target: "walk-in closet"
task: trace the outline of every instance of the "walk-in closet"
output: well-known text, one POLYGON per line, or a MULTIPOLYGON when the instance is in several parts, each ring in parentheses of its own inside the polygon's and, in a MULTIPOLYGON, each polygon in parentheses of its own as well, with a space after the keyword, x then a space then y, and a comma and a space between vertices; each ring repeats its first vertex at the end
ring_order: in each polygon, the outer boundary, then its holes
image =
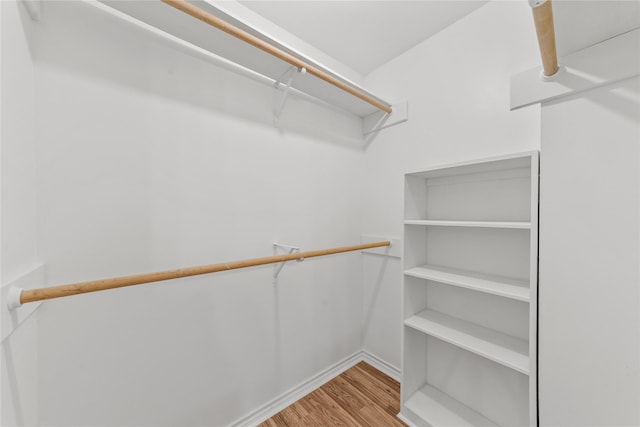
POLYGON ((305 427, 310 426, 437 427, 483 426, 526 427, 640 426, 640 2, 636 0, 281 0, 2 0, 0 10, 0 423, 4 427, 305 427))

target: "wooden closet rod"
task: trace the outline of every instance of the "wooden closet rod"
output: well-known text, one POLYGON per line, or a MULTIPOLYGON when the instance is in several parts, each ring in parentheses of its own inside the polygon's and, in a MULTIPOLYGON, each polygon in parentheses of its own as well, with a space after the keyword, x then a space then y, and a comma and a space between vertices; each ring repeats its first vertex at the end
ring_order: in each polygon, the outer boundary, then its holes
POLYGON ((262 50, 300 69, 305 68, 307 72, 357 97, 383 111, 391 114, 392 110, 390 106, 378 100, 313 66, 282 50, 241 29, 202 9, 189 3, 185 0, 161 0, 165 3, 206 23, 262 50))
MULTIPOLYGON (((387 246, 391 245, 390 240, 371 243, 294 253, 215 264, 143 274, 91 281, 77 283, 44 288, 25 290, 19 290, 19 304, 13 305, 15 307, 25 303, 111 289, 173 279, 262 265, 322 256, 340 253, 387 246)), ((8 306, 12 307, 11 301, 8 306)))
POLYGON ((529 0, 532 9, 537 36, 543 67, 543 75, 549 77, 554 75, 559 69, 557 56, 555 34, 553 17, 552 0, 529 0))

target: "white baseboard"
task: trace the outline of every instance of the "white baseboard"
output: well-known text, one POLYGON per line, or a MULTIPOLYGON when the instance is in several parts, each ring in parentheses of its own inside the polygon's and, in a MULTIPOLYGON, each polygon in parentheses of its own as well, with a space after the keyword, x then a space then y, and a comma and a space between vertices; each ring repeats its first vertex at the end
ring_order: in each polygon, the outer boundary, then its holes
POLYGON ((399 381, 400 377, 400 371, 385 361, 365 351, 359 351, 355 353, 287 391, 266 404, 230 424, 229 427, 253 427, 265 421, 295 402, 362 361, 367 363, 394 379, 399 381))
POLYGON ((380 358, 364 350, 361 352, 362 356, 362 360, 375 368, 390 377, 399 382, 401 378, 401 370, 380 358))
POLYGON ((362 360, 362 352, 360 351, 328 368, 316 375, 291 389, 259 408, 242 418, 230 424, 230 427, 250 427, 255 426, 265 421, 285 408, 316 389, 358 363, 362 360))

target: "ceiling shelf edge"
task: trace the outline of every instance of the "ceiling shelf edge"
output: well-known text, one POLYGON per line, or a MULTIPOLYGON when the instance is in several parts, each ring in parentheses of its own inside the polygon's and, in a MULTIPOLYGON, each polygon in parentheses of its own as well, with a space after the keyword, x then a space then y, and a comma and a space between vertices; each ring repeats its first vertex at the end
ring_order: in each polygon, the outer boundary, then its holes
MULTIPOLYGON (((291 67, 288 63, 192 17, 161 2, 135 1, 100 0, 100 2, 110 8, 180 40, 253 72, 275 82, 291 67)), ((303 93, 314 99, 363 118, 381 110, 359 98, 314 76, 298 73, 292 85, 293 94, 303 93)), ((383 100, 339 74, 275 40, 261 33, 256 29, 220 10, 217 15, 244 30, 306 62, 386 105, 391 106, 389 102, 383 100)), ((210 10, 215 8, 208 2, 193 2, 210 10)))

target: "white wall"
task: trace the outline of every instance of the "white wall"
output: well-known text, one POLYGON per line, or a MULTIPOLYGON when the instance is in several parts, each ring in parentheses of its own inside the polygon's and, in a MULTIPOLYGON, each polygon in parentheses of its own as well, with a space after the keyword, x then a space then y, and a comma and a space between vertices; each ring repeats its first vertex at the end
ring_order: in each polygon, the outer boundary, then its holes
MULTIPOLYGON (((360 240, 360 204, 364 158, 358 120, 300 101, 289 99, 278 130, 272 122, 273 89, 157 44, 130 27, 79 2, 44 2, 42 22, 38 25, 36 82, 37 104, 38 237, 50 284, 56 284, 269 255, 274 240, 310 249, 352 244, 360 240)), ((362 348, 360 255, 355 253, 288 264, 281 273, 278 287, 273 288, 271 266, 74 297, 44 303, 39 318, 40 421, 42 425, 182 425, 226 425, 362 348)))
MULTIPOLYGON (((0 274, 3 285, 25 273, 37 262, 36 247, 36 198, 34 164, 35 143, 34 120, 35 105, 34 84, 34 69, 32 57, 32 23, 25 10, 16 1, 1 1, 0 6, 0 49, 2 56, 0 88, 2 94, 0 98, 1 184, 0 224, 1 240, 0 274)), ((36 425, 38 421, 37 364, 37 314, 36 312, 0 344, 0 381, 1 409, 0 422, 1 426, 26 425, 36 425)))
MULTIPOLYGON (((534 29, 530 9, 525 2, 491 2, 367 76, 365 85, 389 101, 409 99, 409 122, 383 131, 369 146, 366 155, 365 182, 363 212, 363 234, 402 236, 402 201, 404 173, 436 165, 535 149, 539 147, 539 106, 513 112, 509 112, 509 79, 511 74, 536 65, 539 61, 534 29)), ((400 286, 401 277, 399 259, 389 259, 383 271, 365 281, 365 308, 364 343, 365 349, 399 368, 401 321, 400 286)), ((365 271, 381 271, 383 261, 365 257, 365 271)))
POLYGON ((31 267, 36 255, 36 238, 35 221, 36 209, 34 157, 35 143, 34 118, 35 110, 34 77, 34 69, 32 57, 32 38, 33 24, 24 8, 15 1, 3 2, 2 41, 3 68, 2 73, 2 176, 2 278, 3 282, 23 272, 31 267))
POLYGON ((640 248, 640 78, 636 78, 542 105, 542 142, 540 232, 539 350, 540 422, 544 426, 640 425, 640 248))

